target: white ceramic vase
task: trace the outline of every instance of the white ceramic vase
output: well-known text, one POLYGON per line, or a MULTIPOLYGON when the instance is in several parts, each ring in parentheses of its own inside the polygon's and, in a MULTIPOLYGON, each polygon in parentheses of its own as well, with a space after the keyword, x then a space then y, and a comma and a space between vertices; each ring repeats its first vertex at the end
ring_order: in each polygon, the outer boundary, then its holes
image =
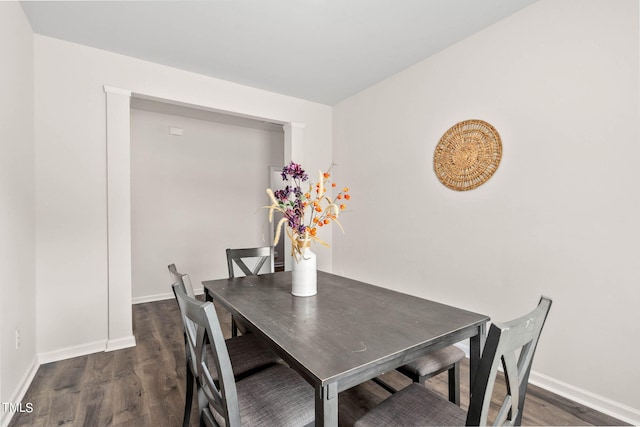
POLYGON ((306 241, 300 245, 303 247, 300 257, 298 256, 297 260, 294 258, 292 269, 292 293, 294 296, 303 297, 312 296, 317 293, 317 278, 316 255, 310 250, 310 241, 306 241))

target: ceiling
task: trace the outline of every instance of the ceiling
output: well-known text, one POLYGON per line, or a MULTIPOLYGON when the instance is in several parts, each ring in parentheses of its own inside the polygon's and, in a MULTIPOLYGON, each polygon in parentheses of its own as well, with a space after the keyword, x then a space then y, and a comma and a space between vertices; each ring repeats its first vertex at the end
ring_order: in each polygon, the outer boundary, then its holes
POLYGON ((217 0, 201 1, 178 0, 174 1, 22 1, 22 6, 34 32, 40 34, 126 55, 250 86, 325 104, 332 105, 428 57, 533 3, 538 0, 217 0))

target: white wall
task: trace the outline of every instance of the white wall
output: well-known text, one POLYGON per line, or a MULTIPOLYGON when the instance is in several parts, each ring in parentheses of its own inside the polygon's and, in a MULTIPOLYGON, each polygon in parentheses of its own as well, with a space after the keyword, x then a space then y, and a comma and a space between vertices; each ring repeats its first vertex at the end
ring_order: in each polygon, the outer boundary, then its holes
POLYGON ((268 222, 261 207, 269 203, 265 190, 269 185, 269 166, 282 166, 284 159, 284 135, 281 129, 277 132, 153 112, 133 109, 131 129, 132 199, 132 249, 133 297, 137 300, 145 300, 155 295, 173 295, 169 286, 167 265, 174 262, 181 272, 189 273, 195 288, 201 288, 203 280, 228 276, 225 249, 231 247, 252 247, 270 244, 268 222), (183 129, 183 136, 171 136, 168 129, 173 126, 183 129))
POLYGON ((638 266, 640 234, 639 145, 639 13, 637 0, 544 0, 335 106, 334 111, 334 157, 352 190, 351 212, 340 217, 348 235, 334 239, 333 263, 335 272, 490 315, 495 320, 508 320, 534 307, 542 293, 555 299, 533 367, 537 374, 532 379, 600 405, 640 423, 640 372, 631 360, 640 352, 640 270, 638 266), (494 125, 503 138, 503 160, 497 172, 485 185, 468 192, 455 192, 441 185, 433 171, 433 150, 445 131, 460 120, 480 118, 494 125))
MULTIPOLYGON (((140 60, 42 36, 35 35, 35 77, 36 211, 38 352, 49 360, 103 349, 107 331, 107 269, 105 107, 104 85, 122 88, 138 93, 224 111, 236 112, 281 122, 297 122, 306 124, 304 139, 304 158, 310 168, 318 169, 330 163, 331 113, 330 107, 222 81, 140 60)), ((331 268, 330 252, 322 261, 326 270, 331 268)), ((241 179, 239 174, 228 179, 241 179)))
MULTIPOLYGON (((34 164, 34 146, 33 123, 34 119, 33 88, 33 34, 18 2, 0 2, 0 93, 0 191, 0 257, 2 277, 0 284, 0 402, 17 402, 36 363, 35 265, 34 183, 35 179, 34 164), (19 349, 15 349, 15 331, 20 328, 21 344, 19 349)), ((9 420, 2 408, 0 408, 0 426, 9 420)))

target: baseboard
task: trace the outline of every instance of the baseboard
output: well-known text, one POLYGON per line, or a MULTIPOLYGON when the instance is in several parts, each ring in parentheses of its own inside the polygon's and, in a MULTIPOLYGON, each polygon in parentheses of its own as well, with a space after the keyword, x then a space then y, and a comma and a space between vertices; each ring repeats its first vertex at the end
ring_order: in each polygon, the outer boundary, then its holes
MULTIPOLYGON (((171 299, 175 298, 173 292, 167 292, 167 293, 135 297, 132 298, 132 304, 139 304, 152 302, 164 300, 171 299)), ((204 288, 199 288, 194 290, 194 294, 199 295, 204 294, 204 288)))
MULTIPOLYGON (((32 361, 29 368, 21 380, 19 386, 10 400, 9 403, 23 403, 23 407, 28 402, 22 402, 23 399, 37 372, 40 365, 38 362, 38 356, 35 356, 32 361)), ((0 427, 7 427, 12 419, 14 412, 5 412, 4 407, 0 409, 0 427)))
POLYGON ((529 378, 529 382, 544 389, 608 415, 633 425, 640 425, 640 410, 625 405, 594 393, 587 391, 545 375, 532 371, 529 378))
POLYGON ((106 347, 105 351, 112 351, 136 346, 136 341, 135 336, 131 335, 132 336, 111 340, 107 340, 106 347))
POLYGON ((172 292, 168 292, 170 293, 157 294, 137 297, 133 297, 132 300, 132 304, 139 304, 152 302, 170 299, 175 298, 172 292))
POLYGON ((89 354, 106 351, 106 340, 101 340, 76 346, 69 347, 45 353, 38 354, 38 361, 40 365, 61 360, 82 356, 89 354))

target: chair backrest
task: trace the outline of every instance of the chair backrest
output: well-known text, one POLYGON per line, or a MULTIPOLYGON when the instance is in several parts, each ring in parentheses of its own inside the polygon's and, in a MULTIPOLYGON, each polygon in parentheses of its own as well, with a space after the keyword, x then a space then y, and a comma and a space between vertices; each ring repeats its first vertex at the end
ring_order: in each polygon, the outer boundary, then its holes
MULTIPOLYGON (((197 370, 196 363, 195 350, 197 330, 196 326, 192 321, 188 319, 180 306, 178 300, 178 304, 180 308, 180 312, 184 328, 185 348, 185 354, 188 366, 195 378, 197 370)), ((172 285, 177 301, 176 287, 179 287, 182 293, 187 294, 184 283, 181 278, 172 285)))
POLYGON ((227 427, 240 426, 240 416, 235 381, 230 360, 225 341, 214 305, 210 302, 201 302, 187 295, 181 282, 172 285, 182 315, 194 328, 187 328, 190 349, 195 360, 195 369, 194 374, 198 377, 199 391, 199 401, 201 416, 205 415, 208 420, 214 419, 210 410, 210 406, 223 418, 227 427), (216 371, 215 380, 210 370, 211 365, 215 366, 216 371), (208 345, 212 346, 212 351, 208 354, 207 349, 208 345), (208 360, 209 356, 213 360, 208 360))
POLYGON ((191 297, 195 297, 195 295, 191 280, 188 274, 179 273, 176 268, 175 264, 169 264, 168 268, 172 282, 172 283, 179 282, 183 282, 186 293, 191 297))
POLYGON ((226 249, 229 277, 232 278, 236 277, 234 269, 234 262, 246 276, 259 274, 267 262, 268 271, 263 272, 274 273, 274 246, 265 246, 265 247, 234 249, 226 249), (252 269, 248 267, 244 260, 249 258, 255 258, 256 262, 252 269))
POLYGON ((503 403, 494 420, 494 425, 520 425, 521 421, 529 375, 537 344, 552 303, 551 299, 543 296, 540 300, 537 308, 527 315, 505 323, 495 323, 491 325, 484 348, 475 380, 473 382, 469 408, 467 415, 466 425, 487 425, 488 413, 499 365, 502 364, 507 390, 503 403))

